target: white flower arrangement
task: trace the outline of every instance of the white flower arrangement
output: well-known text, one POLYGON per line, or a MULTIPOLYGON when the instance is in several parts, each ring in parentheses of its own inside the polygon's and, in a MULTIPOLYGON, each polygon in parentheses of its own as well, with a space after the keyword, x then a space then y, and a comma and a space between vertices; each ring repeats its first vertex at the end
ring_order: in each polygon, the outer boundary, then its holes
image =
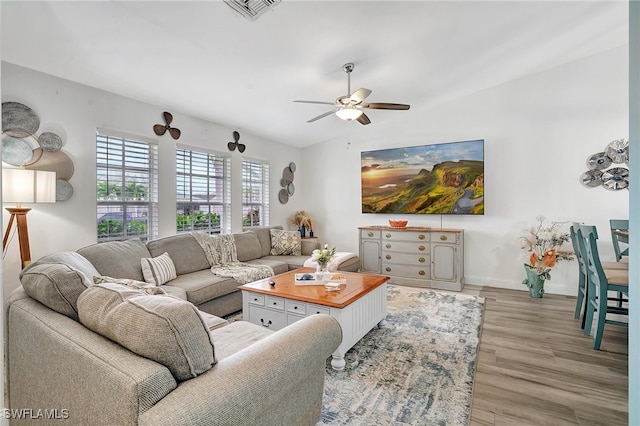
POLYGON ((311 259, 319 264, 324 265, 328 264, 335 254, 336 248, 334 247, 330 249, 327 243, 322 249, 317 249, 313 250, 312 254, 311 259))

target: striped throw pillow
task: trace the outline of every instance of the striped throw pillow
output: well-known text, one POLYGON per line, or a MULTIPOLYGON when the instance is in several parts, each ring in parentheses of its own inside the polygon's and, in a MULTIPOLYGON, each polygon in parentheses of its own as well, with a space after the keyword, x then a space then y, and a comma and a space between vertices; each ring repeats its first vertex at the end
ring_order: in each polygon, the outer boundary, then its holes
POLYGON ((171 280, 177 278, 177 275, 174 263, 167 252, 165 252, 161 255, 153 258, 142 258, 141 263, 143 275, 146 282, 158 286, 166 283, 171 280))

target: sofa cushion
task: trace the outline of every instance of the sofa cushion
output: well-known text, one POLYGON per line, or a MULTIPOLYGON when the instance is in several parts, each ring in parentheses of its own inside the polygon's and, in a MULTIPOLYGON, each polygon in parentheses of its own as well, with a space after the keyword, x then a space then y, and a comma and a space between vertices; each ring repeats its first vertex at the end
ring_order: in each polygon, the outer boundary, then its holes
POLYGON ((78 310, 81 323, 91 330, 116 342, 137 354, 165 365, 179 382, 191 379, 209 370, 216 362, 213 345, 207 325, 193 304, 168 295, 148 295, 138 290, 116 284, 105 283, 93 286, 85 291, 78 299, 78 310))
POLYGON ((96 284, 110 283, 123 285, 134 289, 139 290, 147 294, 152 295, 167 294, 166 290, 153 284, 126 278, 116 278, 105 276, 93 276, 93 283, 96 284))
POLYGON ((159 256, 150 258, 145 258, 141 259, 141 265, 145 282, 157 285, 162 285, 176 278, 177 276, 176 269, 173 261, 167 252, 165 252, 159 256))
POLYGON ((186 274, 210 268, 209 263, 205 254, 197 240, 189 233, 183 233, 154 240, 147 242, 147 247, 152 257, 157 257, 166 251, 173 261, 178 275, 186 274))
POLYGON ((77 299, 85 290, 93 284, 90 278, 79 270, 65 263, 48 263, 39 261, 20 273, 20 280, 25 291, 29 296, 51 309, 78 321, 78 314, 77 299))
POLYGON ((271 248, 270 255, 293 255, 297 256, 301 255, 301 244, 300 233, 296 231, 287 231, 275 229, 270 229, 271 243, 271 248))
POLYGON ((261 251, 261 256, 265 256, 270 254, 271 248, 271 242, 270 229, 282 229, 282 226, 275 226, 271 227, 252 227, 250 230, 256 234, 260 243, 261 251))
POLYGON ((187 300, 197 305, 210 301, 212 299, 237 291, 238 283, 231 278, 227 278, 216 276, 209 269, 188 274, 180 275, 175 279, 170 282, 170 286, 182 288, 186 291, 187 300))
POLYGON ((249 260, 253 260, 262 257, 262 250, 260 242, 256 233, 252 231, 245 232, 232 234, 235 240, 237 255, 237 260, 241 262, 245 262, 249 260))
POLYGON ((289 265, 287 261, 280 259, 283 258, 293 257, 291 256, 266 256, 250 261, 246 262, 250 264, 261 265, 266 265, 270 266, 276 275, 289 271, 289 265))
POLYGON ((108 276, 118 278, 129 278, 141 281, 144 281, 140 259, 152 256, 143 242, 139 239, 132 239, 124 241, 114 241, 94 244, 77 250, 77 252, 89 260, 99 272, 100 275, 108 276))
POLYGON ((216 357, 220 361, 273 334, 273 330, 245 321, 236 321, 225 326, 214 329, 211 333, 212 339, 216 346, 217 350, 216 357))

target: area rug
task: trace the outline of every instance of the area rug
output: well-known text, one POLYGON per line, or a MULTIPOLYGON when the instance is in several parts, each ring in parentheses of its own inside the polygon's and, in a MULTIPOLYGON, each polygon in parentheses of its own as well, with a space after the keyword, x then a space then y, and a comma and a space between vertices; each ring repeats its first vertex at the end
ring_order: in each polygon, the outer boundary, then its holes
POLYGON ((339 372, 333 370, 327 361, 322 417, 322 424, 335 425, 468 425, 473 389, 473 380, 478 349, 484 299, 478 297, 454 293, 390 285, 388 291, 388 312, 386 326, 372 330, 345 355, 346 368, 339 372))

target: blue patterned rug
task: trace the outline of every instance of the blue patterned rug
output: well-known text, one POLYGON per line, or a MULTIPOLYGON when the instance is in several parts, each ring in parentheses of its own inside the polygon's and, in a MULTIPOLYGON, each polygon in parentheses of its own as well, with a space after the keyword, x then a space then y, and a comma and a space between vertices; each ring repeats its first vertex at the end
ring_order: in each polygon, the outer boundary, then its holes
POLYGON ((386 326, 372 330, 345 355, 346 367, 342 372, 333 371, 328 360, 325 379, 325 389, 322 412, 322 424, 337 425, 467 425, 469 421, 475 368, 483 310, 483 298, 466 295, 400 286, 390 285, 388 292, 388 312, 386 326))

